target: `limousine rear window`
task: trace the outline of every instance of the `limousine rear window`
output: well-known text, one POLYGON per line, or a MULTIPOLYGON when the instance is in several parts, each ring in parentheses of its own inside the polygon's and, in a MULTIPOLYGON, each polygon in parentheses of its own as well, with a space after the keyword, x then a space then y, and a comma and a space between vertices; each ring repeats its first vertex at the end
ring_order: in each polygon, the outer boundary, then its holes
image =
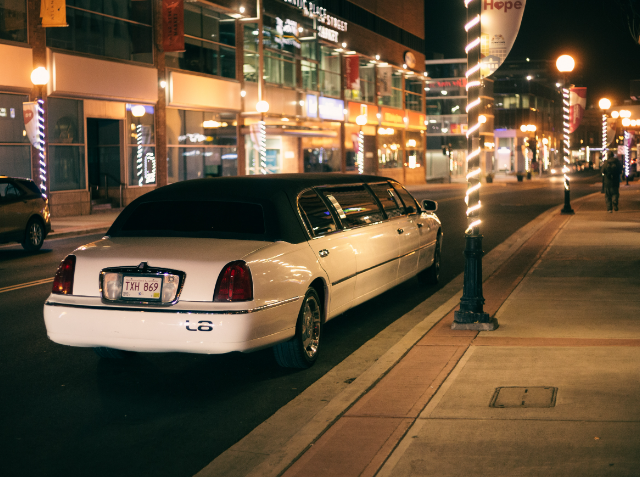
POLYGON ((357 186, 344 186, 327 188, 322 191, 325 196, 336 208, 344 227, 349 228, 368 224, 381 221, 384 219, 383 215, 374 198, 364 186, 361 185, 357 186), (337 208, 335 202, 337 202, 337 208))
POLYGON ((153 236, 226 237, 233 238, 238 235, 265 235, 265 224, 263 210, 260 204, 224 201, 213 201, 161 201, 140 203, 130 214, 118 230, 114 231, 113 235, 153 236))
POLYGON ((325 204, 314 190, 308 190, 300 196, 298 202, 302 216, 312 235, 319 236, 333 232, 337 230, 337 226, 330 212, 325 204))

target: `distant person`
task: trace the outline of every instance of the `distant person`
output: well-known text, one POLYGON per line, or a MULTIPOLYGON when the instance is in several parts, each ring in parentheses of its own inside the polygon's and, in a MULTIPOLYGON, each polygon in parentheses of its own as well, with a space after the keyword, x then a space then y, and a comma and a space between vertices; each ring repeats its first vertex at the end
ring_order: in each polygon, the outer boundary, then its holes
POLYGON ((608 213, 612 213, 612 209, 618 211, 620 176, 622 172, 622 165, 613 152, 609 151, 607 159, 602 167, 603 183, 606 204, 608 213))

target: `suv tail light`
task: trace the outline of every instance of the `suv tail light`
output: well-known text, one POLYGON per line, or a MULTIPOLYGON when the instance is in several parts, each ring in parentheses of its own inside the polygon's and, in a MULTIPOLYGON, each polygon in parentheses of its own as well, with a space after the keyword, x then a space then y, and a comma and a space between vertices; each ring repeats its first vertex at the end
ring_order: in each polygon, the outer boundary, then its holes
POLYGON ((214 302, 244 301, 248 301, 253 299, 253 295, 252 278, 250 270, 244 261, 236 261, 226 265, 220 274, 216 286, 214 294, 214 302))
POLYGON ((60 264, 55 275, 53 284, 52 293, 54 294, 69 295, 73 294, 73 284, 76 260, 75 255, 68 255, 60 264))

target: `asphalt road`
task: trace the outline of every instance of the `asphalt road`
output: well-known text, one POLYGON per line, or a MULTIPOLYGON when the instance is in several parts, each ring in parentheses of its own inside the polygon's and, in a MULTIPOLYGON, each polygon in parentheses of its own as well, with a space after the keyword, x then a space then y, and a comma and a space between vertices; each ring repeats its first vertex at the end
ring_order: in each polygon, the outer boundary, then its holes
MULTIPOLYGON (((2 475, 47 476, 91 475, 98 476, 191 476, 374 336, 463 271, 464 230, 466 223, 462 189, 418 191, 415 197, 437 199, 444 232, 443 263, 440 286, 425 289, 414 279, 329 322, 324 329, 322 356, 313 368, 303 371, 279 369, 268 350, 215 356, 180 354, 140 354, 123 361, 100 360, 90 349, 64 347, 47 340, 41 308, 51 289, 51 283, 15 288, 19 285, 53 277, 59 262, 76 247, 101 237, 97 235, 46 241, 43 250, 30 256, 18 246, 0 247, 0 467, 2 475)), ((562 182, 543 180, 488 187, 482 196, 484 248, 487 252, 544 211, 563 202, 562 182)), ((572 199, 599 191, 594 173, 579 173, 572 182, 572 199)))

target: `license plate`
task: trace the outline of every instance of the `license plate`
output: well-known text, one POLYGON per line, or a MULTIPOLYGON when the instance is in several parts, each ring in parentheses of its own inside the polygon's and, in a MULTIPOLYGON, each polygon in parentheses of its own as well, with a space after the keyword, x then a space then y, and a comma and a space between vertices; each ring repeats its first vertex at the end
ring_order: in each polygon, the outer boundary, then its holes
POLYGON ((162 278, 158 277, 148 277, 124 276, 123 279, 122 298, 152 300, 160 300, 162 284, 162 278))

